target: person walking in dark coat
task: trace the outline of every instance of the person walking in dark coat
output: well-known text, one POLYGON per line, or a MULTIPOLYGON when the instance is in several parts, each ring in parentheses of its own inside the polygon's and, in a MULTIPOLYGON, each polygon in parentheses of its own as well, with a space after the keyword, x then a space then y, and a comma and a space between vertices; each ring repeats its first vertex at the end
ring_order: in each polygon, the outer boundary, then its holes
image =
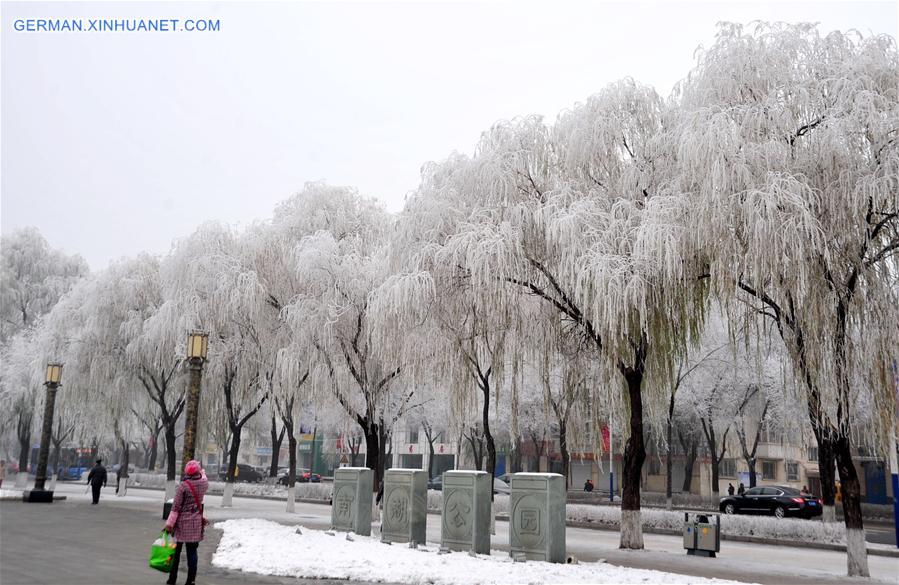
POLYGON ((745 487, 743 483, 741 482, 739 485, 738 492, 737 490, 738 495, 744 495, 745 491, 745 487))
POLYGON ((107 483, 107 472, 105 468, 102 464, 102 459, 98 459, 96 463, 89 473, 87 481, 91 486, 93 499, 92 504, 94 505, 98 504, 99 500, 101 487, 105 487, 107 483))
POLYGON ((185 467, 183 481, 178 486, 172 507, 164 529, 172 534, 177 544, 174 554, 167 584, 172 585, 176 583, 182 547, 186 545, 188 569, 186 585, 194 585, 198 566, 198 547, 204 536, 203 498, 208 489, 208 479, 199 462, 191 459, 185 467))
POLYGON ((729 496, 733 496, 735 491, 734 487, 731 482, 730 484, 729 482, 727 492, 729 496))

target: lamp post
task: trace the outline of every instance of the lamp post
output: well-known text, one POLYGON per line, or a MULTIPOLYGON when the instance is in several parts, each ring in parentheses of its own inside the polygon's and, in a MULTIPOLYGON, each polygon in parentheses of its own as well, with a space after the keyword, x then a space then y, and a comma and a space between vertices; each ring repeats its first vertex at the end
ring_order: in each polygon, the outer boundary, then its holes
POLYGON ((46 368, 45 377, 45 384, 47 390, 39 455, 35 483, 33 490, 23 493, 23 499, 28 502, 53 503, 53 492, 45 490, 48 460, 52 431, 56 392, 60 384, 62 364, 56 363, 49 363, 46 368))
POLYGON ((203 331, 191 331, 188 337, 187 357, 189 361, 190 374, 187 400, 182 462, 183 466, 195 457, 195 446, 198 423, 198 413, 202 372, 203 365, 206 360, 208 345, 208 333, 203 331))

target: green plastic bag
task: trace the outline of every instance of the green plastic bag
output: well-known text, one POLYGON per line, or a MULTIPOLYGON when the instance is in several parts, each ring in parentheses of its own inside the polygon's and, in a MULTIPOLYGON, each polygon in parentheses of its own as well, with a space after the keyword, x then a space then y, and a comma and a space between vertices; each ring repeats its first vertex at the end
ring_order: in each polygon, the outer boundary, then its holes
POLYGON ((159 536, 153 543, 151 547, 149 559, 149 567, 165 573, 169 573, 172 565, 173 556, 176 546, 174 539, 166 532, 162 531, 159 536))

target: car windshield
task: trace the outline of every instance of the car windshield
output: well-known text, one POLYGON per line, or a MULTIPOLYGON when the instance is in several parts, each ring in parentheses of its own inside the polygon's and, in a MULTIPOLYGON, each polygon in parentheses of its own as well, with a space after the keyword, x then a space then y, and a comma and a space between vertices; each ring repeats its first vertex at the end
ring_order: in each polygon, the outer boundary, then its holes
POLYGON ((752 488, 746 491, 745 494, 746 496, 761 495, 762 493, 762 488, 755 487, 757 488, 752 488))
POLYGON ((800 495, 800 491, 794 488, 786 487, 780 487, 779 490, 782 491, 784 495, 795 496, 796 496, 800 495))

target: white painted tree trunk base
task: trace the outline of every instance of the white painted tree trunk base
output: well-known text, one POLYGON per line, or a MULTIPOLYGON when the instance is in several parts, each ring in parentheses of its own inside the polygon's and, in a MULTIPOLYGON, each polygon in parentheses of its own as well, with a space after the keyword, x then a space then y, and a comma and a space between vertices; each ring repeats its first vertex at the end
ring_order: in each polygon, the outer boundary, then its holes
POLYGON ((16 476, 14 487, 21 489, 26 489, 28 484, 28 472, 18 472, 16 476))
POLYGON ((165 486, 165 500, 167 501, 174 498, 176 490, 176 484, 175 480, 167 480, 165 486))
POLYGON ((620 535, 620 543, 619 548, 624 549, 644 549, 641 516, 641 510, 621 510, 620 535))
POLYGON ((287 491, 286 508, 286 512, 291 513, 295 513, 295 487, 288 487, 287 491))
POLYGON ((831 523, 836 522, 835 506, 828 506, 824 505, 822 513, 822 520, 825 522, 829 522, 831 523))
POLYGON ((58 477, 58 474, 54 474, 51 478, 49 483, 49 487, 48 490, 51 491, 55 491, 58 477))
POLYGON ((666 510, 670 510, 669 511, 673 509, 673 503, 672 498, 668 497, 670 498, 666 498, 666 510))
POLYGON ((234 489, 234 483, 226 483, 225 486, 224 491, 221 502, 221 507, 225 508, 233 506, 232 502, 232 498, 234 489))
POLYGON ((124 497, 127 493, 128 478, 122 478, 117 481, 119 481, 118 490, 115 497, 124 497))
POLYGON ((713 491, 711 497, 709 504, 717 508, 718 505, 720 501, 720 491, 713 491))
POLYGON ((846 529, 847 553, 847 560, 848 576, 853 577, 870 577, 869 573, 864 529, 846 529))

